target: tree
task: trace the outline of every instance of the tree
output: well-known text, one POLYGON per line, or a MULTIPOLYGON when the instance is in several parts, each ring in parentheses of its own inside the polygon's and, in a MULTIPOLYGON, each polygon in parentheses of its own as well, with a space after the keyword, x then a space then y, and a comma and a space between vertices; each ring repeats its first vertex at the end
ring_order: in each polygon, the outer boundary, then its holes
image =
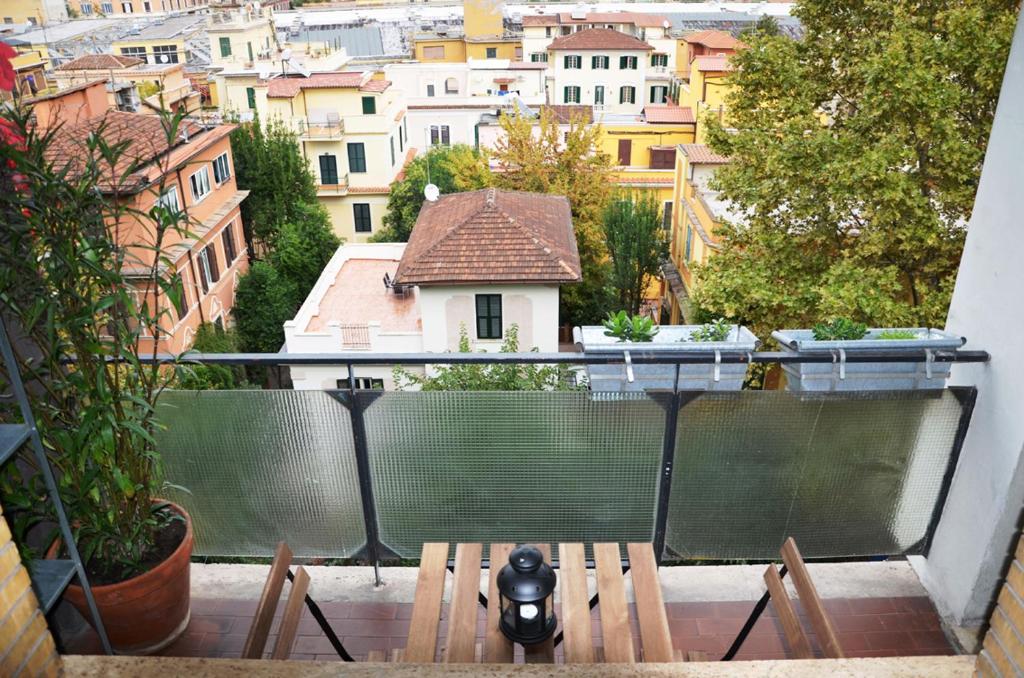
POLYGON ((562 321, 574 324, 596 324, 606 313, 610 304, 608 251, 602 237, 602 213, 612 191, 610 182, 611 158, 599 149, 600 127, 587 125, 582 117, 574 115, 564 136, 555 115, 544 108, 537 126, 533 121, 518 114, 501 116, 500 124, 504 133, 493 152, 499 168, 494 181, 501 188, 567 196, 570 203, 582 270, 582 283, 562 288, 560 313, 562 321))
POLYGON ((668 255, 668 239, 662 224, 660 208, 656 199, 648 193, 639 196, 619 195, 609 202, 604 211, 603 226, 606 242, 611 258, 611 279, 618 296, 620 308, 632 315, 638 314, 646 290, 654 278, 659 274, 661 261, 668 255))
POLYGON ((370 239, 374 242, 407 242, 424 200, 424 189, 428 182, 436 185, 442 194, 475 190, 492 185, 492 175, 485 159, 475 148, 462 144, 451 146, 432 146, 425 155, 416 156, 406 169, 404 178, 391 186, 388 199, 387 212, 383 219, 384 227, 370 239))
MULTIPOLYGON (((426 376, 411 373, 397 365, 393 370, 393 378, 399 391, 412 386, 424 391, 509 391, 572 390, 577 388, 572 382, 568 371, 564 365, 498 364, 483 365, 462 364, 436 367, 434 375, 426 376)), ((506 332, 500 349, 500 353, 514 353, 519 351, 518 326, 513 323, 506 332)), ((460 326, 459 353, 471 353, 472 349, 465 324, 460 326)))
POLYGON ((327 213, 320 204, 298 206, 299 216, 293 221, 287 222, 280 228, 274 248, 269 257, 270 262, 280 275, 294 283, 300 302, 311 291, 324 268, 341 244, 340 240, 332 231, 327 213))
POLYGON ((251 256, 256 256, 268 249, 273 249, 283 224, 295 223, 307 215, 308 206, 317 204, 316 182, 306 159, 301 153, 295 133, 278 121, 272 121, 264 126, 257 117, 254 121, 240 124, 231 134, 232 155, 238 188, 251 191, 241 207, 246 240, 251 256))
POLYGON ((803 0, 794 10, 807 34, 801 42, 759 32, 749 37, 749 47, 734 56, 733 90, 727 99, 729 131, 714 118, 707 118, 710 145, 733 161, 716 173, 716 186, 744 217, 744 224, 722 228, 722 250, 697 270, 696 302, 706 310, 751 324, 761 336, 778 327, 803 327, 835 315, 876 325, 943 325, 1015 23, 1017 3, 1007 0, 972 0, 959 3, 868 0, 839 9, 829 0, 803 0))
POLYGON ((249 272, 239 280, 233 311, 242 351, 249 352, 278 353, 284 343, 283 322, 293 316, 300 299, 295 283, 280 273, 267 262, 255 262, 249 272))
MULTIPOLYGON (((196 390, 208 390, 212 389, 225 390, 250 387, 246 380, 244 368, 224 365, 197 365, 185 368, 178 382, 178 388, 196 390)), ((198 326, 191 351, 198 353, 234 353, 239 351, 239 341, 236 329, 227 329, 207 322, 198 326)), ((189 356, 183 356, 186 361, 189 356)))
MULTIPOLYGON (((781 32, 778 22, 775 17, 769 14, 762 14, 751 30, 764 35, 779 35, 781 32)), ((744 39, 750 34, 750 29, 743 34, 744 39)))

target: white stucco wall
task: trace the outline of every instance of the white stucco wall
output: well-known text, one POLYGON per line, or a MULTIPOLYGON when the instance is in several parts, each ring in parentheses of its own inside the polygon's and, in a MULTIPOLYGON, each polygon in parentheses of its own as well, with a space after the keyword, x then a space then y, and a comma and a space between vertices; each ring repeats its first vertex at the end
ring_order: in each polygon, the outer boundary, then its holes
POLYGON ((950 384, 976 385, 980 393, 948 498, 929 556, 912 560, 939 611, 954 624, 969 627, 982 624, 1009 553, 1013 547, 1024 502, 1024 471, 1021 464, 1024 441, 1024 318, 1021 293, 1024 288, 1024 244, 1019 217, 1024 208, 1020 185, 1024 170, 1020 149, 1024 146, 1024 22, 1018 22, 969 229, 946 329, 968 338, 967 348, 984 349, 992 355, 990 364, 954 364, 950 384))
POLYGON ((519 325, 520 351, 528 351, 535 347, 542 352, 556 352, 558 348, 558 305, 559 293, 557 285, 467 285, 463 286, 432 286, 419 288, 419 299, 422 321, 424 351, 441 352, 456 349, 451 343, 452 335, 457 335, 458 322, 464 322, 474 350, 498 351, 502 340, 480 340, 476 338, 475 311, 475 294, 501 294, 503 311, 502 335, 514 321, 519 325), (530 313, 527 320, 512 314, 514 303, 512 297, 524 296, 530 301, 530 313), (455 305, 465 312, 453 315, 451 300, 457 297, 467 297, 469 302, 455 305))
POLYGON ((595 86, 604 86, 604 110, 613 113, 640 114, 646 101, 645 80, 650 58, 650 52, 632 50, 600 52, 591 50, 584 51, 558 50, 550 52, 549 71, 553 76, 549 97, 552 104, 565 104, 564 94, 566 86, 579 86, 581 90, 580 105, 595 105, 595 86), (619 103, 620 89, 624 86, 635 87, 635 103, 619 103), (609 56, 609 69, 592 69, 593 56, 609 56), (619 69, 621 56, 637 57, 637 69, 619 69), (565 69, 565 56, 581 56, 581 69, 565 69))

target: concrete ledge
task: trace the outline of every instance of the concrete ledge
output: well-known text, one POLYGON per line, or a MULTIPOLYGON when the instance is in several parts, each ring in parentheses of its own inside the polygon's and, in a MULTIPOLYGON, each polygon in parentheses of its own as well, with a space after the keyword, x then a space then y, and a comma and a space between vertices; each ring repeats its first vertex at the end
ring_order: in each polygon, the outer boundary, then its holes
MULTIPOLYGON (((823 598, 915 597, 928 595, 907 561, 809 564, 809 570, 823 598)), ((758 599, 764 591, 763 578, 765 564, 727 566, 662 567, 659 572, 665 602, 741 601, 758 599)), ((311 594, 317 602, 380 602, 411 603, 414 597, 418 568, 382 568, 383 588, 374 588, 373 568, 346 566, 305 566, 311 577, 311 594)), ((192 564, 192 597, 251 600, 259 599, 270 566, 264 565, 214 565, 192 564)), ((591 594, 597 591, 592 572, 588 576, 591 594)), ((486 590, 486 583, 482 580, 482 590, 486 590)), ((626 593, 632 599, 631 587, 626 593)))
POLYGON ((393 664, 182 658, 170 657, 64 656, 64 677, 69 678, 163 678, 167 676, 188 676, 192 678, 218 678, 242 676, 257 678, 299 677, 322 678, 337 676, 367 677, 385 675, 397 678, 413 678, 426 676, 467 677, 489 677, 512 676, 520 678, 595 676, 606 678, 620 678, 640 676, 691 676, 699 678, 736 677, 760 677, 817 678, 821 676, 844 677, 876 677, 907 678, 925 676, 932 678, 965 678, 973 674, 974 656, 881 658, 832 660, 800 660, 737 662, 713 662, 662 664, 528 665, 466 664, 393 664))

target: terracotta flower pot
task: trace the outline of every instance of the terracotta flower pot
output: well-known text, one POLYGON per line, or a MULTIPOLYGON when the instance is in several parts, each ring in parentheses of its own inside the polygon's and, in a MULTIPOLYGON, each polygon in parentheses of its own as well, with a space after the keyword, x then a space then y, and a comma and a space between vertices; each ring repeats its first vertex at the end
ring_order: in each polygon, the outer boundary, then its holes
MULTIPOLYGON (((186 519, 186 531, 181 543, 170 557, 149 571, 127 580, 113 584, 93 586, 92 591, 111 643, 117 654, 143 655, 155 653, 173 642, 185 631, 190 619, 190 562, 193 546, 193 534, 191 518, 182 507, 168 502, 171 509, 186 519)), ((76 584, 71 584, 64 595, 87 621, 92 622, 82 588, 76 584)), ((56 543, 47 555, 53 557, 60 545, 56 543)))

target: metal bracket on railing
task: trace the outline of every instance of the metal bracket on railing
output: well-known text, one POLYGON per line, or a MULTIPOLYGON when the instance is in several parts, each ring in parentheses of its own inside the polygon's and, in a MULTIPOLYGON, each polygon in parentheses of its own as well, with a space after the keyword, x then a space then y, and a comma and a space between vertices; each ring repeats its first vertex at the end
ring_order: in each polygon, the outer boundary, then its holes
POLYGON ((629 351, 624 351, 624 355, 625 365, 627 380, 630 384, 634 382, 634 376, 631 358, 629 351))
POLYGON ((932 370, 935 357, 933 349, 925 349, 926 359, 925 363, 926 379, 931 380, 933 375, 932 370))
POLYGON ((715 349, 715 354, 714 377, 713 379, 716 383, 720 381, 721 353, 720 350, 715 349))
POLYGON ((833 354, 833 362, 835 362, 836 352, 838 353, 839 369, 839 380, 845 380, 846 373, 845 369, 846 365, 846 354, 845 349, 839 348, 833 354))

